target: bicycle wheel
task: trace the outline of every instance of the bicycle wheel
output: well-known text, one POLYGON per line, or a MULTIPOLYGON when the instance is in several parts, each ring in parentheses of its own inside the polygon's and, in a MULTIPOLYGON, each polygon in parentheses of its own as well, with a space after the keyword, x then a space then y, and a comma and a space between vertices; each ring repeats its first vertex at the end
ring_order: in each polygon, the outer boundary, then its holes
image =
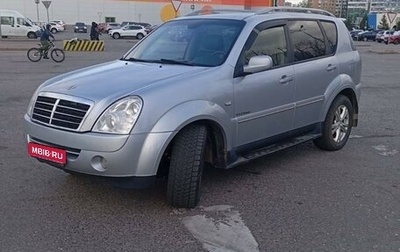
POLYGON ((65 55, 64 51, 58 48, 56 48, 51 51, 51 58, 56 62, 61 62, 65 59, 65 55))
POLYGON ((27 55, 28 59, 33 62, 37 62, 42 58, 42 54, 40 49, 38 48, 32 48, 28 50, 27 55))

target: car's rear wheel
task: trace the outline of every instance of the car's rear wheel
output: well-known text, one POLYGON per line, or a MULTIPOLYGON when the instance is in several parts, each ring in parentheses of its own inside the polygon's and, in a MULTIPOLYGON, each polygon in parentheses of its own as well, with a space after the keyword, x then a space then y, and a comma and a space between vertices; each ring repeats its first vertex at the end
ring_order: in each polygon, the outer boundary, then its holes
POLYGON ((52 30, 51 28, 51 31, 53 34, 57 33, 57 29, 53 28, 52 30))
POLYGON ((136 38, 140 40, 141 39, 145 36, 141 33, 138 33, 136 36, 136 38))
POLYGON ((354 115, 353 107, 350 101, 347 97, 343 95, 338 95, 335 99, 332 104, 323 123, 322 132, 322 136, 319 138, 314 140, 314 143, 320 148, 326 150, 334 151, 339 150, 344 147, 348 139, 351 132, 352 127, 353 113, 354 115))
POLYGON ((112 37, 115 39, 119 39, 120 38, 120 34, 118 33, 114 33, 112 37))
POLYGON ((175 207, 182 208, 194 208, 198 204, 200 197, 200 191, 201 179, 203 171, 204 161, 204 154, 207 136, 207 128, 203 125, 190 125, 183 129, 176 138, 172 150, 168 179, 168 183, 167 196, 169 204, 175 207))
POLYGON ((368 38, 366 37, 363 38, 364 41, 368 41, 368 38))

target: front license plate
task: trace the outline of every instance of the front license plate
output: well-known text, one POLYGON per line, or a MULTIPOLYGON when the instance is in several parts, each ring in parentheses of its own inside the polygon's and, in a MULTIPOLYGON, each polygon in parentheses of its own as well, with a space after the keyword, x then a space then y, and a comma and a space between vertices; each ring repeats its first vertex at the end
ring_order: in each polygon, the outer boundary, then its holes
POLYGON ((28 145, 28 151, 29 155, 33 157, 42 159, 61 164, 66 164, 66 150, 61 149, 47 146, 35 143, 30 142, 28 145))

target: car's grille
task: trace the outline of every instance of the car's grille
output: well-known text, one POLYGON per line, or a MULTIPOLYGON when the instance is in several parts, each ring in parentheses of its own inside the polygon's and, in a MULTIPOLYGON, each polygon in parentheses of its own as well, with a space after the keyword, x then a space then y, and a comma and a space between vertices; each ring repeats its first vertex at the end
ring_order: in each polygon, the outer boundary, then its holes
POLYGON ((35 104, 32 116, 33 119, 46 124, 62 128, 69 129, 77 130, 90 107, 90 105, 73 101, 50 97, 42 96, 38 96, 35 104))

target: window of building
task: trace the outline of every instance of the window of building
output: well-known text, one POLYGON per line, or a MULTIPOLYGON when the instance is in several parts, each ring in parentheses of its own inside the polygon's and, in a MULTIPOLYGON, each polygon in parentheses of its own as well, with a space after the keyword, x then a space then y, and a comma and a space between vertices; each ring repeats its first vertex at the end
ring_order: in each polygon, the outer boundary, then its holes
POLYGON ((105 17, 105 22, 109 23, 113 22, 112 23, 116 22, 116 18, 114 17, 105 17))
POLYGON ((326 48, 323 34, 319 26, 317 21, 301 20, 295 21, 289 21, 289 30, 293 48, 294 52, 294 62, 306 60, 326 55, 326 48))

